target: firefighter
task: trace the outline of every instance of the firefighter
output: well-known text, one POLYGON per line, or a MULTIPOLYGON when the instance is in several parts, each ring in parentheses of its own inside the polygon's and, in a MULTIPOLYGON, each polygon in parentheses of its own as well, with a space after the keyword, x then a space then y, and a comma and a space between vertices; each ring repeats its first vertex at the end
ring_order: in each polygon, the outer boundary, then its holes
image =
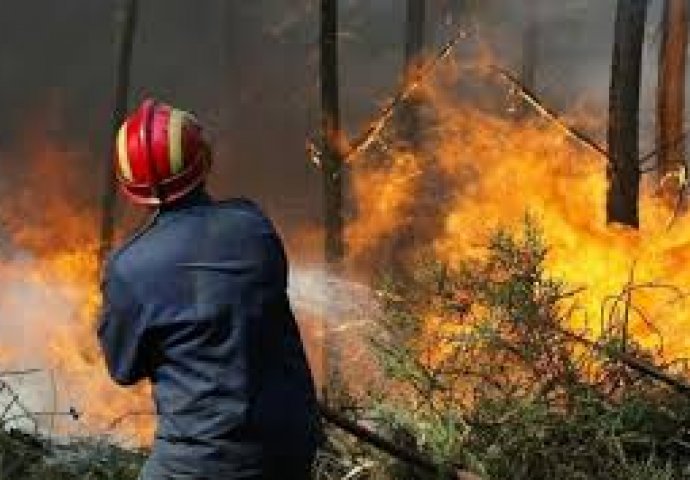
POLYGON ((322 434, 318 419, 314 384, 286 291, 288 268, 283 246, 271 222, 252 201, 241 199, 215 202, 205 190, 205 179, 212 163, 211 152, 198 121, 191 114, 149 99, 122 126, 117 136, 116 169, 122 191, 131 202, 156 211, 147 226, 108 258, 102 285, 103 305, 98 335, 110 375, 119 385, 130 386, 146 378, 151 382, 157 417, 157 427, 152 450, 141 474, 143 480, 183 479, 187 480, 266 479, 298 480, 310 478, 310 466, 322 434))

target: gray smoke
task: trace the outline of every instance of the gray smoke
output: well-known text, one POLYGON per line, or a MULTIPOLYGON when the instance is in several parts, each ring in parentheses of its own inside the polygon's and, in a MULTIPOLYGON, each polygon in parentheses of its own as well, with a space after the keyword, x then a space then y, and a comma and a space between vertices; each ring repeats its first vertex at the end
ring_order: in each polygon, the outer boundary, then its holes
MULTIPOLYGON (((207 122, 216 144, 217 160, 212 186, 221 195, 247 195, 259 200, 276 219, 290 241, 297 230, 320 225, 321 174, 305 157, 304 140, 318 125, 318 3, 314 0, 147 0, 142 5, 133 65, 132 106, 150 94, 195 111, 207 122)), ((0 20, 0 112, 0 151, 15 151, 29 132, 38 128, 60 142, 85 146, 93 153, 83 167, 92 185, 94 173, 107 158, 113 72, 113 21, 117 0, 71 0, 67 2, 29 0, 7 4, 0 20)), ((509 67, 519 67, 519 43, 527 5, 536 5, 542 35, 538 81, 540 91, 549 102, 566 111, 575 100, 587 95, 605 113, 615 0, 549 0, 511 1, 429 0, 428 27, 429 44, 440 45, 458 24, 479 24, 483 42, 489 44, 509 67)), ((405 2, 401 0, 342 0, 341 5, 341 82, 344 125, 354 135, 376 111, 382 102, 400 83, 405 2)), ((643 125, 650 124, 654 77, 651 67, 646 70, 643 125)), ((4 165, 3 177, 10 179, 22 169, 22 164, 4 165)), ((467 44, 457 51, 458 57, 473 55, 473 47, 467 44)), ((650 32, 654 32, 655 14, 650 15, 650 32)))

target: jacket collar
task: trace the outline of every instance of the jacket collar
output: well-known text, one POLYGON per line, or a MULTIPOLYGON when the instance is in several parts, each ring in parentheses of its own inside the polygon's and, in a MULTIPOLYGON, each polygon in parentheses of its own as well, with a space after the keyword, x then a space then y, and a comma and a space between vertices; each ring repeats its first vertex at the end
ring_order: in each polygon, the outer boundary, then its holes
POLYGON ((163 213, 171 211, 176 211, 187 208, 204 205, 210 205, 214 203, 213 199, 204 188, 197 188, 177 201, 167 205, 165 205, 160 208, 160 212, 163 213))

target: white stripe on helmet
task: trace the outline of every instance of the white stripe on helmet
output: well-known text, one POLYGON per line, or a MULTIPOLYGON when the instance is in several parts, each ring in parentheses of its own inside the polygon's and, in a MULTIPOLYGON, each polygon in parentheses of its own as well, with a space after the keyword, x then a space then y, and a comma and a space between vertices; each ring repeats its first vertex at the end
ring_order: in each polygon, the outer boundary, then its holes
POLYGON ((126 121, 121 127, 118 133, 117 140, 117 154, 120 173, 123 178, 129 181, 133 181, 133 176, 129 157, 127 141, 127 132, 128 124, 126 121))
POLYGON ((176 109, 171 109, 170 118, 168 128, 168 143, 169 151, 170 171, 172 175, 180 173, 184 169, 183 146, 183 130, 185 121, 189 118, 189 115, 184 111, 176 109))

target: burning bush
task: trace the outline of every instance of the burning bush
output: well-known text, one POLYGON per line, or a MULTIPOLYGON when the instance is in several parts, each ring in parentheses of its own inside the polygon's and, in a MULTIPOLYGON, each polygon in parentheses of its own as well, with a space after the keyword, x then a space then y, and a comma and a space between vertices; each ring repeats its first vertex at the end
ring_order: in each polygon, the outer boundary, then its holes
MULTIPOLYGON (((620 359, 634 358, 648 366, 659 354, 637 343, 627 332, 633 314, 652 322, 635 304, 635 288, 666 289, 658 285, 626 285, 621 295, 607 299, 599 325, 576 321, 579 291, 548 275, 544 267, 548 252, 538 227, 529 217, 519 235, 503 229, 493 233, 482 256, 450 266, 432 259, 420 260, 407 279, 386 278, 380 291, 383 305, 382 332, 372 341, 387 381, 375 385, 362 410, 357 410, 360 421, 369 422, 401 443, 422 451, 442 463, 461 463, 488 479, 668 479, 690 474, 689 452, 690 397, 633 369, 620 359)), ((334 446, 369 478, 426 478, 422 474, 365 450, 356 450, 336 439, 334 446)), ((677 361, 658 368, 661 375, 676 379, 683 372, 677 361)))

